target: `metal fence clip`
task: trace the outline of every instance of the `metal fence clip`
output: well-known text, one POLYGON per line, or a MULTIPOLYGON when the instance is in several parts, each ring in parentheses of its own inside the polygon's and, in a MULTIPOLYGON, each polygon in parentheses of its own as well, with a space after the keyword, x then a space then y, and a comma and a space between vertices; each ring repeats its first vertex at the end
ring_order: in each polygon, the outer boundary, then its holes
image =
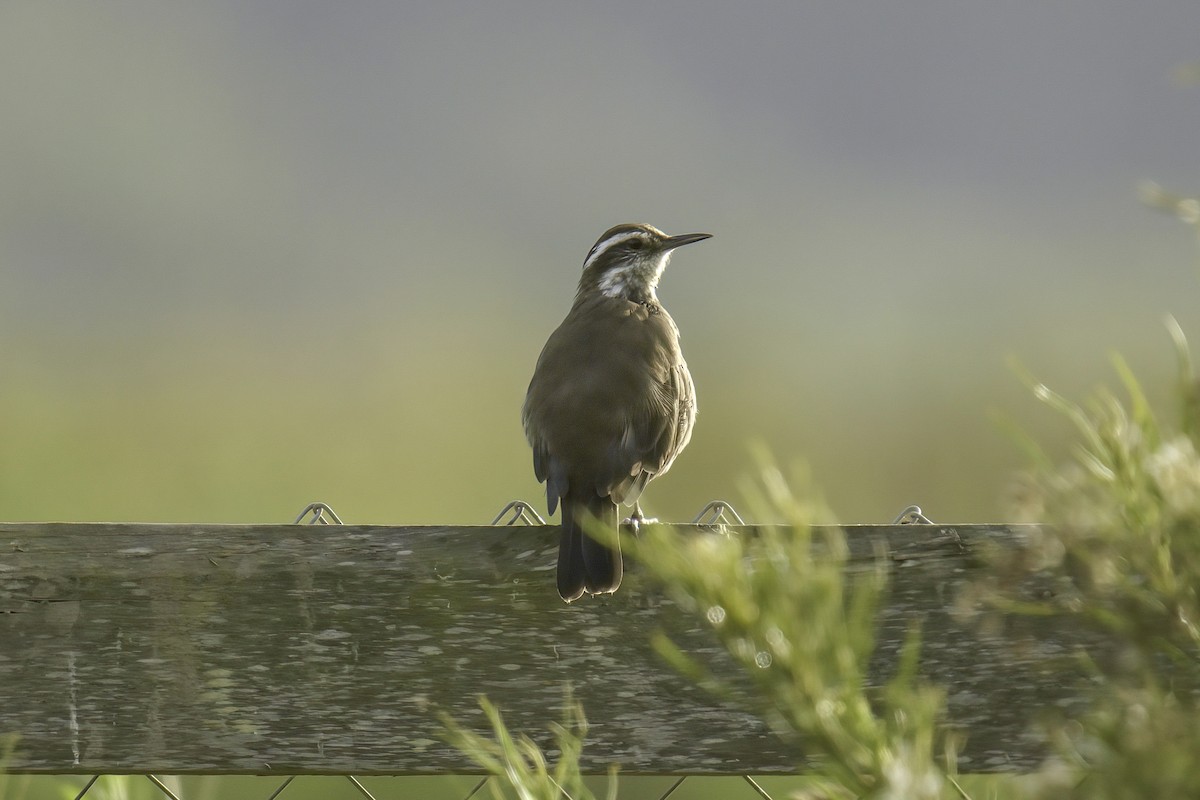
POLYGON ((293 524, 300 524, 308 516, 307 524, 335 524, 339 525, 344 524, 331 507, 324 503, 316 502, 308 505, 302 510, 295 520, 293 524))
POLYGON ((705 505, 692 521, 692 524, 709 526, 722 525, 745 525, 744 521, 732 505, 725 501, 719 500, 713 500, 705 505))
POLYGON ((514 500, 505 505, 492 521, 491 526, 500 524, 511 526, 520 523, 526 525, 546 525, 546 522, 531 505, 521 500, 514 500), (509 514, 508 521, 500 522, 509 514))

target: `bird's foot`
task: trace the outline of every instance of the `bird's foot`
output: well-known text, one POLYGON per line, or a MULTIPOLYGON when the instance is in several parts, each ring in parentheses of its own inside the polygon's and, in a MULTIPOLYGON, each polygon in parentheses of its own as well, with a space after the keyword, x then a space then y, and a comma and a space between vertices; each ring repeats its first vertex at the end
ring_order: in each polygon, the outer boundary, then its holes
POLYGON ((635 535, 639 534, 642 527, 649 524, 656 524, 659 522, 658 518, 648 517, 641 511, 640 506, 635 505, 633 512, 630 516, 622 521, 625 525, 630 526, 635 535))

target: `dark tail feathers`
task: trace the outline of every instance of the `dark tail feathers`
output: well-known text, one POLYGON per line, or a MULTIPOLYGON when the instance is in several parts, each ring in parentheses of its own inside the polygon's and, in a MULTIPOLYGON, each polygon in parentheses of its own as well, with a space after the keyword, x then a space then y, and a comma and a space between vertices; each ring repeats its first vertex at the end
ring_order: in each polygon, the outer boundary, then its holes
POLYGON ((616 531, 618 524, 618 507, 609 497, 599 497, 592 492, 580 499, 569 492, 562 499, 562 528, 557 572, 558 590, 563 600, 569 602, 576 600, 584 593, 598 594, 615 592, 621 583, 623 571, 622 559, 619 549, 614 550, 588 535, 583 529, 589 522, 589 517, 594 518, 607 528, 616 531))

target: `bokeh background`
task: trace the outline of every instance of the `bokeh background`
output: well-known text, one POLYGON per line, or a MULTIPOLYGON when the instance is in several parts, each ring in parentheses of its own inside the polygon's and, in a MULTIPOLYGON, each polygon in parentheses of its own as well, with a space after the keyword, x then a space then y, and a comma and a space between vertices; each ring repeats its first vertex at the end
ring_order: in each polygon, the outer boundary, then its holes
POLYGON ((646 496, 648 512, 684 520, 715 496, 737 501, 757 440, 783 460, 806 459, 836 514, 847 522, 887 521, 912 502, 940 521, 997 521, 1021 453, 994 419, 1003 416, 1055 445, 1066 433, 1005 365, 1008 356, 1072 397, 1111 380, 1110 352, 1124 353, 1162 401, 1174 366, 1164 312, 1200 339, 1195 239, 1185 226, 1138 203, 1137 185, 1147 179, 1187 191, 1200 187, 1199 94, 1180 67, 1199 57, 1200 7, 1192 0, 964 4, 947 0, 845 3, 298 2, 101 3, 0 2, 0 518, 12 520, 288 521, 310 500, 330 502, 348 522, 483 523, 512 497, 539 501, 518 413, 540 345, 567 310, 584 254, 602 230, 622 221, 648 221, 670 232, 710 231, 716 238, 678 254, 659 293, 682 328, 702 412, 690 449, 646 496))

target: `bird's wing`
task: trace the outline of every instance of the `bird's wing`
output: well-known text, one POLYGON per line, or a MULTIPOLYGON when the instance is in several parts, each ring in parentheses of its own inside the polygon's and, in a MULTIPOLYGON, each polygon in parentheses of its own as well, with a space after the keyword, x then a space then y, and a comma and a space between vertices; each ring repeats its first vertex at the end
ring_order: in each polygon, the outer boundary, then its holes
POLYGON ((543 482, 547 484, 547 495, 548 513, 554 514, 560 499, 566 494, 568 487, 568 479, 565 464, 551 454, 545 440, 531 432, 527 433, 532 448, 534 472, 539 483, 543 482))
POLYGON ((665 471, 689 439, 695 411, 694 389, 678 347, 676 328, 666 311, 599 295, 578 304, 545 344, 527 394, 523 417, 526 435, 532 447, 535 476, 546 483, 550 512, 571 487, 571 478, 591 484, 599 496, 610 496, 616 502, 633 503, 649 480, 665 471))
POLYGON ((615 442, 609 458, 614 474, 621 476, 610 488, 610 495, 618 502, 631 504, 637 500, 648 481, 666 472, 689 441, 696 413, 696 406, 694 386, 686 365, 676 354, 674 362, 664 367, 649 396, 628 419, 623 435, 615 442))

